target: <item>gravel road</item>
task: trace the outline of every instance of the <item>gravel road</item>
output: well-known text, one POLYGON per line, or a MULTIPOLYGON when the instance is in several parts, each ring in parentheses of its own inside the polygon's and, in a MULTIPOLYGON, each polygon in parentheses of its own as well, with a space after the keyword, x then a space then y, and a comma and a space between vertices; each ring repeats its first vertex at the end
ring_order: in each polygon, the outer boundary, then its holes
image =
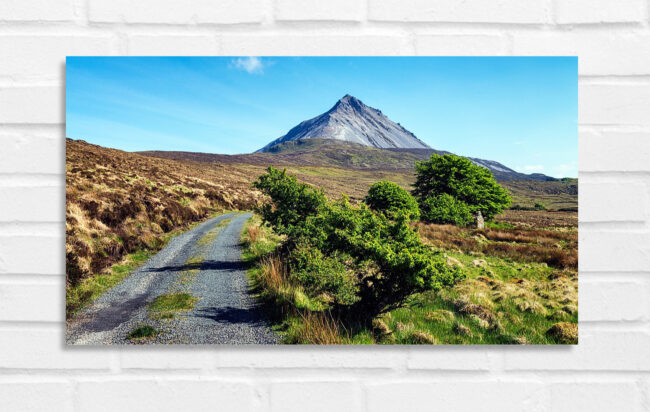
POLYGON ((108 291, 68 321, 66 340, 68 344, 94 345, 103 344, 140 344, 145 343, 174 344, 278 344, 277 335, 271 331, 259 307, 248 291, 248 283, 243 263, 241 259, 240 233, 246 220, 251 217, 250 213, 243 214, 229 213, 204 222, 192 230, 176 237, 162 250, 118 285, 108 291), (148 305, 162 294, 171 294, 188 293, 198 299, 192 310, 176 313, 172 319, 157 319, 148 305), (129 339, 128 335, 137 327, 152 326, 156 332, 153 336, 142 339, 129 339))

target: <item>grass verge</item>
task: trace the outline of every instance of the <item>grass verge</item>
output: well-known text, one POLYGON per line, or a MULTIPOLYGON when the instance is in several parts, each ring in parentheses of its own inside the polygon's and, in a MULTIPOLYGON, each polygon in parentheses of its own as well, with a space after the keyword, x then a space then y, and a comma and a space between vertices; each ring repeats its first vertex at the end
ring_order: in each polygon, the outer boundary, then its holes
MULTIPOLYGON (((202 222, 196 222, 187 226, 187 229, 173 231, 165 235, 161 242, 156 248, 148 249, 141 249, 126 255, 117 263, 112 265, 109 269, 104 272, 82 279, 78 285, 74 286, 68 286, 66 289, 66 317, 70 318, 75 315, 78 311, 96 299, 108 290, 118 284, 131 274, 135 270, 167 245, 172 238, 182 233, 193 229, 202 222)), ((207 220, 232 211, 225 211, 210 216, 207 220)))

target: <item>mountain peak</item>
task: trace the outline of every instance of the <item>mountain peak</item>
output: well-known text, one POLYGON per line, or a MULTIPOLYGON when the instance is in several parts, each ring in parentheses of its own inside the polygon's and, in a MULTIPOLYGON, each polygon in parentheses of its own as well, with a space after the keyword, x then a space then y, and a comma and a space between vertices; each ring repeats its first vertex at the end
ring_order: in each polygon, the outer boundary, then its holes
POLYGON ((328 111, 316 117, 302 122, 293 128, 285 135, 273 141, 258 152, 265 152, 280 143, 311 138, 339 140, 379 148, 420 148, 429 149, 430 147, 419 139, 412 133, 399 124, 392 121, 380 111, 364 104, 361 100, 347 93, 328 111))

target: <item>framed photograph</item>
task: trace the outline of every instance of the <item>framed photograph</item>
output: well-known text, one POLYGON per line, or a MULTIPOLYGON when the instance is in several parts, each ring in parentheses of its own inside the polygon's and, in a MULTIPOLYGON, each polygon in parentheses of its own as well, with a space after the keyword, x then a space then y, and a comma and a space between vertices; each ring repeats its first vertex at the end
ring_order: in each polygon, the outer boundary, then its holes
POLYGON ((66 344, 74 345, 175 344, 408 344, 445 345, 578 344, 578 284, 577 57, 68 57, 66 64, 66 344))

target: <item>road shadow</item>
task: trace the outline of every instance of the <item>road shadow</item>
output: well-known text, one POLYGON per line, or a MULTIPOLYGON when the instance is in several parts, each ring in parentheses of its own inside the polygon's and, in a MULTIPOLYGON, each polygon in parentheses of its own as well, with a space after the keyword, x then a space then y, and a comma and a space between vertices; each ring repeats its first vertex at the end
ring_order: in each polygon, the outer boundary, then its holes
POLYGON ((228 271, 233 271, 242 270, 246 268, 242 262, 238 261, 226 261, 206 260, 201 262, 187 263, 180 265, 173 265, 147 269, 147 272, 180 272, 194 270, 205 270, 228 271))
POLYGON ((245 324, 253 326, 265 326, 264 320, 260 313, 259 308, 255 307, 246 309, 228 306, 224 307, 212 307, 198 310, 196 313, 196 317, 206 318, 218 323, 235 324, 245 324))

